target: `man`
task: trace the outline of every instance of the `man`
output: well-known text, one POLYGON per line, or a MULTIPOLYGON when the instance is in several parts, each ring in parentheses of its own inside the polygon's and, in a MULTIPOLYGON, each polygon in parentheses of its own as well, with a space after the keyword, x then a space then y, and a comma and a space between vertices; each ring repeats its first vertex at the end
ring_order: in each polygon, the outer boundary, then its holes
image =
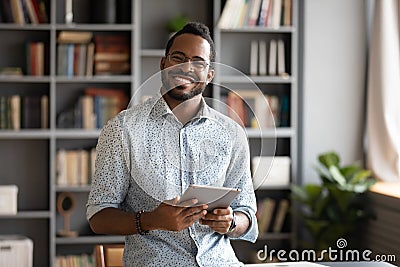
POLYGON ((94 232, 102 234, 126 235, 124 258, 125 266, 240 266, 229 240, 238 238, 255 242, 258 233, 255 215, 256 205, 250 174, 248 145, 244 131, 238 124, 208 106, 201 94, 214 75, 211 63, 215 57, 215 49, 207 27, 199 23, 189 23, 168 41, 165 55, 161 60, 162 82, 161 95, 122 112, 105 126, 99 138, 97 149, 96 169, 87 206, 87 217, 94 232), (184 205, 178 205, 179 197, 190 184, 198 184, 239 188, 241 192, 228 208, 219 208, 207 212, 207 204, 196 206, 194 200, 184 205))

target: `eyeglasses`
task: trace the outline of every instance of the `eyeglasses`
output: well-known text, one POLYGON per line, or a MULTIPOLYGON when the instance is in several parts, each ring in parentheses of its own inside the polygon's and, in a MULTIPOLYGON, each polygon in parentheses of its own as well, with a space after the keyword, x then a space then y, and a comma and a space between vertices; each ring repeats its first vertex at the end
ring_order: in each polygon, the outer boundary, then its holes
POLYGON ((202 71, 206 69, 209 64, 203 58, 199 57, 195 57, 191 58, 180 52, 175 52, 167 54, 167 58, 170 63, 173 64, 179 64, 184 63, 187 61, 189 62, 194 69, 198 71, 202 71))

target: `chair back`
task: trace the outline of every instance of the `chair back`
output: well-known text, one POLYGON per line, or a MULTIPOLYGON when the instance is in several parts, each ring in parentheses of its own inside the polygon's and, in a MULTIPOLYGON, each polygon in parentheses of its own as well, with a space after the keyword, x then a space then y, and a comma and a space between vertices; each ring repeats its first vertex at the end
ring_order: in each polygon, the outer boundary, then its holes
POLYGON ((122 244, 108 244, 106 245, 96 245, 95 247, 95 251, 96 267, 123 267, 123 261, 122 256, 123 258, 124 245, 122 244))

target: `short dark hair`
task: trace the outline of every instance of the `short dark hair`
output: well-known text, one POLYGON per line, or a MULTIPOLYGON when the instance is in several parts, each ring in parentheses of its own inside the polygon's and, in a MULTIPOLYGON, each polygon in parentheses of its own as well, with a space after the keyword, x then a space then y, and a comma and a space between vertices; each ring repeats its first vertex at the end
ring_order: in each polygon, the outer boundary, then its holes
POLYGON ((187 33, 196 35, 201 37, 206 40, 207 40, 210 45, 210 61, 214 63, 216 53, 215 50, 215 46, 210 34, 209 28, 204 24, 199 22, 189 22, 180 30, 173 35, 168 41, 166 47, 165 55, 167 55, 176 37, 180 35, 185 34, 187 33))

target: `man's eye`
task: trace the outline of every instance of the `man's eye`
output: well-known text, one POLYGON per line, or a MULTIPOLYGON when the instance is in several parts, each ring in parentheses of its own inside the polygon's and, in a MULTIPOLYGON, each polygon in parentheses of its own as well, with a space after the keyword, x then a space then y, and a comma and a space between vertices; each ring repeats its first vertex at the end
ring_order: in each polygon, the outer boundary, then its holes
POLYGON ((179 62, 183 62, 184 60, 184 58, 179 56, 172 56, 172 60, 179 62))

